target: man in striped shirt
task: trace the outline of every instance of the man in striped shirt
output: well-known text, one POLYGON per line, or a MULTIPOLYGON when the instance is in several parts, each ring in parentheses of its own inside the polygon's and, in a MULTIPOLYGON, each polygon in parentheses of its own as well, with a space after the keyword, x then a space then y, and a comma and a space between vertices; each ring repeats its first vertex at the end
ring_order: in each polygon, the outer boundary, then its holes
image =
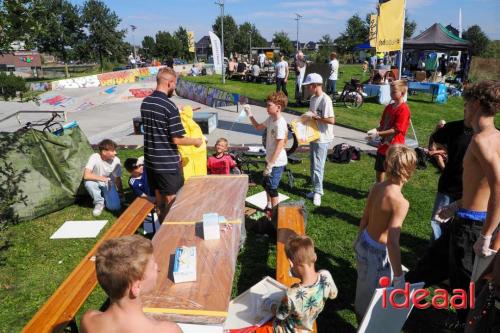
POLYGON ((181 158, 176 145, 193 145, 197 147, 201 146, 202 140, 198 138, 190 138, 185 136, 185 131, 180 119, 179 110, 170 99, 176 87, 176 74, 172 68, 161 68, 157 75, 157 86, 154 92, 143 100, 141 107, 141 114, 144 130, 144 148, 145 166, 147 170, 149 187, 155 192, 156 201, 160 222, 164 219, 170 205, 173 201, 178 190, 182 187, 184 182, 181 165, 181 158))

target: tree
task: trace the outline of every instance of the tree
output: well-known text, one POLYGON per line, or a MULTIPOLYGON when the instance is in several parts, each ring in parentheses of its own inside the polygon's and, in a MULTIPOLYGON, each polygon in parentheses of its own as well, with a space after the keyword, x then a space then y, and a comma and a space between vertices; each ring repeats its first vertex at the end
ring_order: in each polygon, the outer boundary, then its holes
POLYGON ((369 24, 362 20, 358 14, 355 14, 347 21, 346 30, 334 41, 340 51, 345 53, 349 52, 353 49, 355 45, 365 42, 368 38, 369 28, 369 24))
POLYGON ((180 26, 177 31, 174 32, 174 37, 177 41, 178 50, 177 51, 177 56, 185 60, 191 60, 192 56, 189 51, 189 38, 187 30, 181 26, 180 26))
POLYGON ((141 44, 142 46, 139 52, 144 58, 149 60, 153 58, 153 56, 155 53, 156 45, 155 40, 153 37, 149 36, 145 36, 141 44))
POLYGON ((235 43, 235 50, 240 53, 248 53, 250 50, 250 41, 252 47, 257 47, 266 46, 266 40, 262 36, 256 27, 252 24, 248 22, 245 22, 239 26, 238 33, 235 43))
POLYGON ((34 0, 5 0, 0 2, 0 53, 9 52, 11 51, 11 43, 15 41, 21 41, 25 43, 26 48, 30 49, 34 47, 35 38, 43 27, 34 17, 34 13, 42 9, 38 1, 34 0))
POLYGON ((273 42, 276 46, 280 48, 280 52, 286 55, 286 56, 290 56, 292 55, 294 51, 294 47, 286 32, 282 31, 274 33, 273 38, 273 42))
POLYGON ((471 52, 473 56, 482 56, 487 49, 490 42, 489 38, 486 35, 478 25, 473 25, 464 31, 462 35, 463 39, 468 40, 472 44, 471 48, 471 52))
POLYGON ((80 8, 65 0, 38 0, 41 5, 41 9, 36 12, 34 16, 39 23, 45 28, 37 34, 36 42, 38 49, 42 52, 46 52, 61 58, 66 65, 70 56, 74 57, 76 54, 67 51, 74 48, 80 43, 85 40, 85 35, 83 31, 83 22, 80 16, 80 8))
POLYGON ((491 41, 488 45, 487 49, 486 50, 483 54, 483 56, 487 58, 491 58, 500 59, 500 40, 494 40, 496 41, 491 41))
POLYGON ((161 60, 165 60, 169 58, 177 57, 179 54, 180 44, 178 40, 168 32, 164 31, 159 31, 156 35, 156 43, 155 56, 161 60))
POLYGON ((417 24, 414 20, 410 21, 408 15, 405 16, 404 39, 406 39, 411 38, 416 29, 417 24))
POLYGON ((328 61, 330 56, 330 54, 334 49, 334 42, 332 38, 329 34, 324 34, 326 35, 323 35, 318 43, 319 45, 319 49, 316 55, 316 62, 319 63, 324 63, 328 61))
POLYGON ((126 30, 119 30, 118 25, 120 24, 121 20, 114 11, 111 11, 101 0, 87 0, 83 8, 83 20, 88 33, 88 46, 98 57, 102 72, 104 59, 115 59, 123 54, 124 44, 123 40, 126 30))
MULTIPOLYGON (((224 15, 224 27, 223 25, 224 32, 224 52, 225 56, 229 56, 230 52, 235 52, 235 44, 236 38, 238 34, 238 28, 233 17, 229 15, 224 15)), ((221 16, 218 16, 212 28, 214 33, 221 38, 222 43, 221 32, 221 16)))

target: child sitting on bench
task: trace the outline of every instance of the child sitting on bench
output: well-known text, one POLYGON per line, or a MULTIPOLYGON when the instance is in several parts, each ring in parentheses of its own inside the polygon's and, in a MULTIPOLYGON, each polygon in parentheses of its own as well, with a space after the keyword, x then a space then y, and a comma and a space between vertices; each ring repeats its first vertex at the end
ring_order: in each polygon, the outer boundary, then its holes
POLYGON ((149 200, 154 203, 155 199, 153 194, 152 196, 148 184, 147 175, 144 169, 144 157, 142 156, 138 158, 126 158, 124 165, 126 170, 130 173, 130 177, 128 183, 133 192, 136 197, 143 197, 149 200))
MULTIPOLYGON (((130 187, 133 191, 135 196, 144 198, 148 200, 153 203, 155 203, 155 199, 154 194, 151 193, 148 182, 146 170, 144 170, 144 157, 142 156, 138 158, 126 158, 124 165, 126 170, 130 173, 130 177, 128 183, 130 187)), ((157 213, 151 212, 144 221, 143 226, 144 234, 153 234, 159 229, 160 225, 157 213)))
POLYGON ((81 323, 82 332, 86 333, 101 332, 144 332, 183 333, 177 324, 166 321, 157 321, 146 317, 143 311, 142 295, 151 291, 155 286, 158 273, 158 267, 153 256, 153 247, 151 242, 145 238, 137 235, 105 240, 97 251, 95 260, 97 280, 110 299, 110 307, 104 312, 92 310, 85 313, 82 318, 81 323))
POLYGON ((317 257, 314 247, 314 243, 312 239, 306 236, 297 236, 290 238, 286 245, 286 253, 290 263, 292 275, 300 279, 300 283, 293 285, 287 290, 286 295, 282 300, 280 304, 270 304, 264 301, 264 306, 271 309, 275 316, 273 323, 269 323, 255 331, 260 333, 267 332, 277 332, 290 333, 303 331, 308 332, 312 332, 314 323, 324 307, 326 300, 336 298, 338 293, 337 288, 330 273, 324 269, 316 273, 315 264, 317 257))
POLYGON ((396 144, 389 147, 384 164, 387 176, 386 180, 375 184, 369 193, 365 209, 360 222, 359 233, 354 245, 357 261, 357 280, 355 300, 355 310, 358 321, 361 321, 368 307, 375 289, 379 287, 379 279, 385 276, 390 278, 395 288, 404 288, 405 282, 402 268, 399 241, 402 225, 409 208, 409 203, 401 192, 402 187, 409 179, 416 168, 417 160, 415 151, 403 145, 396 144))
POLYGON ((207 161, 207 168, 208 174, 226 175, 230 174, 232 169, 236 168, 236 163, 234 160, 227 152, 229 144, 227 139, 223 138, 219 138, 216 142, 215 149, 216 149, 216 153, 209 157, 207 161))

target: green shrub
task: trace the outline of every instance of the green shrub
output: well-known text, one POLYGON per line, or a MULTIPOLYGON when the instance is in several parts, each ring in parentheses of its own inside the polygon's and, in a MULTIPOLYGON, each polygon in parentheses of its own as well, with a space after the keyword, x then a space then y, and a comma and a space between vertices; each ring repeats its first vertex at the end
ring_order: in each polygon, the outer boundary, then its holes
POLYGON ((8 100, 16 97, 17 92, 25 93, 28 89, 26 85, 26 80, 21 77, 15 76, 12 72, 11 74, 7 74, 3 72, 0 72, 0 95, 4 100, 8 100))

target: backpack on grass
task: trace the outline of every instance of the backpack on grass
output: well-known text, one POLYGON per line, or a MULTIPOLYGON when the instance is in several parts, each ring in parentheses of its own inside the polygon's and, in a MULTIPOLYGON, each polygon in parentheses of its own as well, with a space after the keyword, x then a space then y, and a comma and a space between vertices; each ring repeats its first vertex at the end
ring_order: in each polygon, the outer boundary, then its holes
POLYGON ((351 146, 346 143, 336 144, 333 149, 332 154, 329 155, 329 160, 335 163, 339 163, 344 164, 348 163, 352 160, 360 160, 361 156, 361 153, 359 148, 351 146))

